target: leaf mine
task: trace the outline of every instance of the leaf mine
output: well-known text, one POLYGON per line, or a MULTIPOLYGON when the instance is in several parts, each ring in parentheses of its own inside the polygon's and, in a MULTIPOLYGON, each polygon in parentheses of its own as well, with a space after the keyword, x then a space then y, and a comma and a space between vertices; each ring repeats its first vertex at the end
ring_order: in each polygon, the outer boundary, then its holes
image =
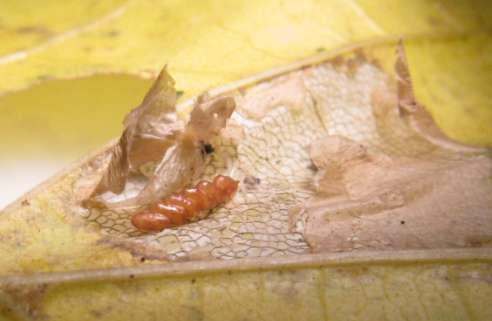
MULTIPOLYGON (((439 131, 426 111, 415 99, 402 44, 397 51, 396 80, 389 76, 361 53, 292 71, 216 98, 205 95, 199 99, 187 125, 182 125, 161 159, 139 193, 143 198, 129 198, 139 204, 160 197, 184 184, 180 178, 195 182, 200 179, 210 179, 219 174, 229 175, 242 182, 239 190, 232 200, 216 210, 206 219, 149 235, 140 234, 127 222, 132 208, 86 209, 81 215, 98 227, 108 243, 124 248, 137 255, 163 260, 226 259, 288 255, 311 252, 337 252, 375 249, 379 250, 484 246, 492 238, 489 213, 492 191, 490 182, 491 162, 481 149, 458 144, 450 140, 439 131), (213 153, 204 153, 202 148, 196 148, 196 141, 207 141, 213 148, 213 153), (185 170, 190 163, 201 169, 193 172, 185 170), (225 116, 217 120, 212 109, 225 116), (188 154, 185 146, 193 146, 193 154, 188 154)), ((131 140, 134 151, 142 151, 137 140, 131 140)), ((172 122, 162 118, 158 123, 178 127, 172 122)), ((134 111, 129 118, 139 116, 134 111)))

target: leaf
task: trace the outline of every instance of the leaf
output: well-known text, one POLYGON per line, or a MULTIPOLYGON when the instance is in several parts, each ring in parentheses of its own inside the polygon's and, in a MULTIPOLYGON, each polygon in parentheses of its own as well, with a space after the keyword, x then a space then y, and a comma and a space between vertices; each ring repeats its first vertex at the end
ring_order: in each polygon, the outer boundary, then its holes
MULTIPOLYGON (((448 135, 470 143, 487 144, 487 137, 492 137, 486 130, 490 114, 485 101, 480 99, 487 91, 488 78, 486 52, 490 52, 487 30, 491 30, 486 3, 476 2, 467 4, 419 1, 407 4, 391 1, 375 4, 370 1, 351 2, 309 1, 300 4, 292 0, 281 4, 269 1, 259 4, 243 1, 225 5, 211 1, 193 5, 170 2, 155 3, 115 2, 105 0, 98 5, 112 10, 96 12, 90 22, 64 32, 60 29, 55 42, 46 41, 22 51, 12 51, 2 57, 19 57, 15 59, 5 59, 0 70, 0 94, 29 86, 43 79, 64 79, 99 73, 129 73, 149 77, 157 74, 163 64, 169 62, 169 68, 187 98, 200 94, 205 90, 309 55, 318 50, 331 50, 360 41, 383 41, 396 35, 426 39, 431 37, 433 41, 420 41, 409 48, 410 59, 417 62, 414 72, 419 97, 437 119, 440 126, 448 135), (474 119, 463 106, 453 101, 465 102, 469 105, 478 106, 473 109, 481 115, 474 119), (454 117, 438 107, 447 106, 461 117, 454 117), (466 90, 458 79, 464 79, 474 90, 466 90), (453 87, 452 98, 445 87, 453 87), (446 80, 433 82, 431 76, 446 80), (264 18, 264 12, 269 12, 269 19, 264 18), (289 19, 296 16, 295 24, 289 19), (290 37, 282 36, 285 30, 290 37), (141 21, 137 28, 134 21, 141 21)), ((36 11, 36 19, 53 22, 52 12, 57 12, 56 2, 36 11)), ((1 43, 12 43, 18 35, 7 33, 1 43)), ((72 16, 85 16, 74 9, 72 16)), ((11 18, 22 15, 21 10, 11 18)), ((4 12, 11 12, 15 9, 7 8, 4 12)))
MULTIPOLYGON (((410 174, 401 177, 396 174, 393 182, 385 176, 389 167, 398 174, 403 166, 409 166, 411 157, 423 158, 431 166, 420 171, 418 163, 412 172, 420 175, 451 166, 456 169, 460 159, 468 163, 477 156, 479 173, 487 173, 483 168, 488 164, 480 149, 463 148, 471 157, 449 148, 449 144, 441 147, 430 141, 418 131, 412 129, 412 117, 408 115, 408 123, 388 107, 397 105, 397 101, 391 101, 391 82, 381 69, 360 54, 290 72, 260 83, 256 86, 230 93, 235 100, 241 102, 230 127, 238 129, 241 134, 221 138, 214 144, 215 153, 204 171, 206 177, 226 172, 247 183, 227 206, 219 210, 209 219, 174 229, 168 229, 154 235, 139 235, 129 223, 128 213, 94 209, 77 211, 69 204, 75 204, 80 193, 77 186, 59 199, 67 212, 78 213, 101 232, 100 241, 121 248, 135 256, 166 260, 218 258, 222 259, 303 253, 316 248, 310 238, 309 221, 305 233, 291 211, 314 195, 311 183, 315 176, 310 165, 311 159, 307 151, 313 142, 329 134, 342 135, 350 147, 350 141, 355 140, 362 146, 370 146, 374 151, 366 156, 365 147, 357 152, 362 168, 348 158, 331 157, 330 161, 336 161, 355 173, 353 177, 365 177, 364 184, 352 180, 343 190, 355 197, 361 197, 360 212, 381 211, 387 209, 384 199, 372 209, 373 200, 369 198, 372 185, 382 188, 383 192, 392 186, 414 180, 410 174), (381 89, 390 96, 389 101, 379 98, 381 89), (282 100, 276 99, 281 91, 297 93, 283 96, 282 100), (299 101, 306 105, 298 109, 299 101), (255 96, 261 98, 252 104, 255 96), (270 235, 266 241, 261 235, 270 235), (372 171, 373 178, 365 174, 372 171), (294 147, 296 154, 289 152, 294 147), (372 104, 379 99, 379 104, 372 104)), ((185 133, 194 137, 199 132, 207 139, 210 123, 200 107, 196 107, 185 133)), ((198 106, 208 105, 213 115, 216 108, 228 110, 228 103, 216 104, 216 98, 203 96, 198 106)), ((171 166, 165 169, 158 167, 156 172, 175 176, 155 176, 181 178, 183 171, 171 166)), ((91 173, 93 165, 88 165, 70 179, 84 178, 91 173)), ((488 199, 480 196, 481 202, 463 204, 487 208, 488 199)), ((175 162, 161 162, 165 164, 186 164, 189 157, 177 157, 175 162)), ((171 190, 176 190, 172 180, 157 180, 171 190)), ((477 225, 485 229, 479 234, 487 239, 487 221, 477 225)), ((478 233, 473 229, 467 234, 459 234, 465 239, 478 233)), ((486 213, 477 211, 478 218, 487 220, 486 213)), ((470 176, 471 184, 483 178, 470 176)), ((322 229, 327 225, 318 222, 313 225, 322 229)), ((389 208, 403 204, 393 205, 391 193, 389 208)), ((397 200, 407 194, 401 195, 395 190, 397 200)), ((479 191, 486 192, 487 183, 479 191)), ((458 246, 445 243, 438 246, 458 246)), ((218 126, 213 128, 220 128, 224 123, 219 121, 218 126)), ((471 198, 465 198, 462 202, 470 202, 471 198)), ((321 162, 315 160, 315 164, 321 167, 321 162)), ((150 187, 152 193, 159 188, 150 187)), ((181 155, 177 152, 166 155, 181 155)), ((193 137, 192 141, 201 141, 193 137)), ((421 242, 416 247, 423 247, 421 242)))
MULTIPOLYGON (((252 159, 240 169, 255 174, 243 177, 244 195, 252 191, 248 202, 256 206, 265 200, 283 212, 282 205, 293 205, 291 193, 305 200, 316 192, 309 187, 314 175, 308 151, 309 143, 327 135, 304 138, 310 127, 294 130, 296 124, 326 124, 318 130, 373 142, 376 136, 391 140, 394 134, 406 143, 414 143, 416 138, 383 131, 375 132, 368 118, 354 117, 353 110, 371 111, 367 91, 378 90, 371 85, 384 80, 390 46, 366 47, 368 59, 377 58, 382 68, 368 63, 362 74, 356 59, 327 61, 345 48, 359 47, 357 41, 380 35, 385 42, 396 33, 433 35, 432 41, 425 37, 409 42, 409 59, 417 97, 426 105, 447 132, 471 142, 487 144, 488 118, 485 97, 488 75, 483 65, 489 36, 476 33, 487 29, 487 10, 471 6, 466 8, 420 1, 402 4, 363 2, 285 2, 281 4, 268 1, 260 3, 227 5, 204 2, 194 5, 146 3, 129 2, 122 17, 78 36, 73 41, 61 42, 4 66, 0 80, 0 90, 7 91, 30 85, 41 74, 57 77, 72 77, 97 71, 109 72, 122 71, 149 75, 148 68, 154 73, 166 60, 175 65, 170 70, 189 98, 216 84, 223 84, 309 54, 322 46, 326 52, 305 62, 283 67, 209 92, 216 93, 233 93, 237 102, 254 91, 261 93, 261 87, 275 87, 282 77, 276 77, 279 70, 290 71, 302 66, 300 73, 313 72, 313 77, 329 74, 334 82, 311 95, 303 95, 293 104, 277 94, 264 93, 264 97, 276 98, 277 105, 243 110, 235 116, 217 155, 206 172, 208 176, 231 167, 239 157, 252 159), (481 123, 463 111, 465 101, 472 101, 479 111, 481 123), (320 100, 330 107, 328 117, 311 103, 320 100), (279 172, 278 160, 296 169, 285 173, 279 172), (84 47, 94 42, 108 46, 93 46, 89 60, 84 47), (317 71, 312 62, 322 62, 331 66, 317 71), (104 40, 112 29, 123 36, 104 40), (457 82, 464 90, 442 89, 457 82), (324 100, 326 90, 338 98, 324 100), (453 123, 454 115, 463 115, 462 122, 453 123), (284 146, 277 142, 292 139, 292 143, 284 146), (260 179, 258 172, 275 179, 260 179), (427 81, 434 77, 443 77, 439 82, 427 81), (244 150, 233 148, 238 140, 244 150), (298 108, 299 100, 310 108, 298 108), (282 188, 273 190, 266 182, 282 188), (56 57, 77 57, 69 61, 56 57), (344 92, 338 88, 349 88, 354 91, 344 92), (165 36, 156 30, 166 30, 165 36)), ((0 217, 2 275, 19 274, 2 278, 2 314, 21 318, 82 319, 147 319, 164 315, 177 319, 273 319, 344 319, 352 315, 374 320, 403 318, 490 319, 490 308, 486 298, 490 296, 490 254, 487 248, 471 249, 288 255, 261 259, 208 262, 211 252, 224 258, 247 255, 250 249, 243 246, 251 237, 250 229, 265 229, 268 233, 258 234, 250 244, 274 242, 276 249, 307 251, 306 243, 300 242, 296 213, 267 226, 258 213, 271 212, 272 208, 245 206, 241 219, 225 225, 220 215, 207 226, 194 226, 202 233, 166 234, 146 239, 136 235, 124 236, 127 217, 108 212, 73 212, 67 204, 73 199, 77 181, 87 168, 75 167, 24 198, 29 202, 8 207, 0 217), (220 247, 213 251, 202 236, 210 231, 222 234, 220 247), (162 263, 162 259, 178 259, 192 246, 186 257, 192 262, 162 263), (238 239, 226 234, 237 231, 238 239), (162 245, 169 251, 163 257, 162 245), (100 268, 94 271, 73 270, 100 268)), ((181 117, 194 105, 188 100, 177 108, 181 117)), ((294 88, 303 89, 292 75, 284 75, 294 88)), ((402 152, 401 144, 397 142, 394 152, 402 152)))
POLYGON ((77 30, 90 28, 95 20, 110 20, 115 13, 113 8, 119 6, 124 1, 118 0, 108 0, 95 3, 81 3, 77 1, 69 0, 65 2, 62 8, 57 1, 45 1, 42 6, 34 8, 28 3, 19 3, 15 1, 5 0, 0 5, 0 19, 2 28, 0 28, 0 38, 2 45, 0 52, 4 61, 18 59, 22 54, 12 54, 12 52, 19 51, 19 53, 32 51, 36 48, 42 47, 51 42, 56 42, 57 36, 65 34, 68 35, 77 30), (61 14, 63 14, 63 19, 59 19, 61 14))

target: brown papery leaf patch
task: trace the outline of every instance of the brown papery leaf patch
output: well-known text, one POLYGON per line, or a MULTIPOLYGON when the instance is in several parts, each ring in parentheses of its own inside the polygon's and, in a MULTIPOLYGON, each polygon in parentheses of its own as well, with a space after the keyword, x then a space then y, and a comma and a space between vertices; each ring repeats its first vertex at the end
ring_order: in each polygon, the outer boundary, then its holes
POLYGON ((307 214, 304 236, 314 252, 332 251, 377 250, 490 246, 492 239, 492 186, 491 182, 492 162, 480 149, 460 145, 446 138, 435 125, 430 116, 420 104, 415 100, 403 45, 400 43, 397 49, 396 75, 396 91, 386 86, 374 91, 372 99, 373 111, 383 139, 401 139, 407 150, 402 153, 365 146, 353 140, 337 136, 326 136, 311 145, 311 157, 318 170, 314 181, 318 194, 306 203, 304 209, 307 214))

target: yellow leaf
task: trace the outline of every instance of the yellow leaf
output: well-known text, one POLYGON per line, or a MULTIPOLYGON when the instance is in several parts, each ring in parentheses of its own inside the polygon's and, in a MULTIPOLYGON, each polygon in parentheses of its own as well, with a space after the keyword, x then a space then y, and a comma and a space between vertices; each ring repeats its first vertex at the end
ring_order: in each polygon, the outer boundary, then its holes
MULTIPOLYGON (((417 97, 429 109, 447 134, 468 143, 492 145, 492 103, 488 94, 491 77, 490 5, 475 2, 461 5, 444 1, 269 1, 258 2, 188 1, 103 1, 91 6, 74 2, 64 9, 56 2, 28 7, 37 14, 28 15, 25 8, 5 2, 0 7, 0 99, 0 133, 12 158, 1 157, 13 163, 35 135, 40 149, 49 148, 51 154, 63 151, 73 158, 116 135, 123 114, 143 96, 143 89, 149 83, 124 76, 96 76, 80 80, 62 80, 103 73, 115 73, 151 77, 166 63, 185 99, 209 89, 319 52, 326 57, 340 49, 394 41, 400 34, 407 38, 409 62, 417 97), (114 104, 115 112, 94 100, 95 87, 104 88, 101 98, 114 104), (71 99, 45 105, 54 94, 71 99), (85 93, 79 96, 66 96, 67 89, 85 93), (73 137, 62 137, 73 128, 73 137), (33 122, 28 127, 23 121, 31 118, 33 122), (17 116, 11 119, 6 110, 17 116)), ((168 317, 172 319, 276 319, 280 320, 359 319, 490 319, 492 312, 486 299, 492 295, 490 286, 492 253, 488 250, 439 250, 291 256, 269 260, 162 264, 159 260, 146 261, 114 243, 103 243, 98 225, 106 218, 98 217, 91 225, 83 218, 68 211, 65 202, 81 171, 74 170, 56 178, 20 203, 2 212, 0 216, 0 274, 5 275, 1 280, 0 315, 6 318, 31 319, 45 317, 55 320, 129 320, 168 317), (76 270, 100 268, 90 273, 76 270)), ((393 47, 385 45, 368 49, 388 73, 393 47)), ((179 248, 172 236, 165 243, 179 248)), ((182 105, 181 111, 184 116, 190 105, 182 105)))

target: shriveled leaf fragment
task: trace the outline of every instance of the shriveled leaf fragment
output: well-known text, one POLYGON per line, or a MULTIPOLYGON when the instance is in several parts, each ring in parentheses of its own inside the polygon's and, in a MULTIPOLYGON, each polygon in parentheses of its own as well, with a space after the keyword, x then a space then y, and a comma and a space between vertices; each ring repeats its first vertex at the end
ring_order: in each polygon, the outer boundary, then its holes
MULTIPOLYGON (((202 103, 200 99, 191 113, 190 120, 186 126, 176 117, 175 108, 177 96, 173 80, 164 68, 143 100, 142 104, 130 112, 124 120, 124 130, 117 144, 113 146, 109 153, 110 159, 101 175, 99 170, 95 175, 94 181, 100 178, 89 199, 84 202, 86 206, 102 205, 106 207, 121 208, 142 206, 155 201, 189 182, 196 175, 200 174, 207 160, 206 156, 203 150, 205 144, 209 144, 220 132, 225 126, 235 107, 234 101, 229 97, 220 98, 202 103)), ((105 161, 99 160, 98 165, 105 161)))
POLYGON ((108 191, 119 193, 123 191, 130 169, 136 169, 147 160, 153 160, 160 159, 165 151, 174 141, 178 131, 182 129, 179 123, 174 123, 173 115, 176 102, 176 93, 173 80, 164 68, 140 105, 129 113, 124 120, 124 130, 118 142, 112 149, 110 153, 111 157, 103 176, 94 190, 92 196, 98 195, 108 191))
POLYGON ((155 201, 187 184, 190 180, 203 172, 206 156, 205 145, 211 143, 213 138, 220 134, 220 130, 225 127, 227 119, 231 116, 235 106, 233 99, 226 97, 202 104, 198 104, 192 111, 189 122, 173 146, 167 151, 155 170, 154 174, 150 179, 143 190, 139 194, 137 198, 141 204, 145 204, 151 201, 155 201))
POLYGON ((382 87, 375 91, 372 99, 374 116, 380 133, 390 133, 380 138, 394 140, 401 136, 400 144, 406 149, 404 153, 362 145, 354 140, 336 136, 327 136, 311 144, 311 158, 319 170, 313 181, 319 193, 304 205, 307 215, 305 237, 312 250, 317 252, 330 251, 378 250, 490 246, 492 242, 492 161, 479 149, 455 143, 441 133, 425 110, 415 99, 403 47, 400 42, 397 50, 396 75, 396 94, 391 85, 382 87))
POLYGON ((175 82, 167 72, 167 68, 164 68, 144 98, 142 104, 130 112, 125 118, 124 122, 125 128, 130 130, 132 138, 128 147, 129 165, 131 170, 135 171, 139 171, 141 166, 149 162, 158 162, 167 149, 173 144, 178 134, 183 128, 183 123, 176 118, 175 108, 177 97, 176 91, 174 87, 175 82))

